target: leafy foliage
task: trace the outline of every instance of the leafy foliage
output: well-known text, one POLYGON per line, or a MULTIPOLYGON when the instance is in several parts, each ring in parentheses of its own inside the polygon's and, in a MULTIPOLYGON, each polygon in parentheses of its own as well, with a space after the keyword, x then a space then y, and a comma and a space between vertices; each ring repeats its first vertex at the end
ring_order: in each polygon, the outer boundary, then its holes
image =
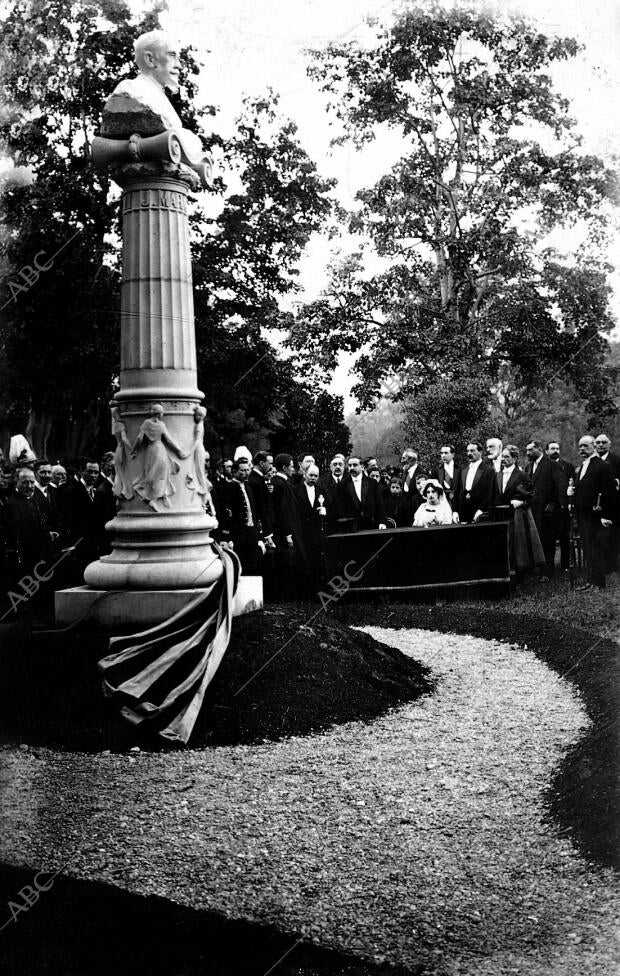
POLYGON ((2 189, 3 220, 0 247, 4 273, 4 306, 0 337, 6 364, 6 381, 2 393, 3 420, 12 432, 26 427, 38 453, 61 446, 72 453, 81 450, 104 416, 118 366, 119 335, 117 245, 117 210, 108 203, 109 182, 89 165, 88 146, 101 111, 102 102, 131 67, 132 42, 137 33, 156 25, 153 17, 132 23, 127 4, 114 0, 102 4, 67 0, 16 0, 2 24, 2 86, 4 105, 0 128, 4 152, 14 160, 18 171, 9 172, 2 189), (39 264, 52 264, 36 279, 31 270, 39 254, 39 264))
POLYGON ((488 437, 497 435, 497 425, 490 419, 488 405, 488 386, 483 379, 458 378, 447 384, 442 379, 430 384, 411 402, 404 425, 404 431, 419 450, 422 463, 430 467, 437 463, 441 446, 445 444, 454 444, 458 458, 464 458, 466 445, 473 440, 484 440, 488 437))
POLYGON ((604 336, 613 324, 608 306, 607 267, 602 259, 608 211, 617 197, 617 177, 598 159, 583 152, 566 99, 554 91, 549 72, 553 64, 573 57, 579 49, 574 39, 545 37, 520 17, 497 20, 474 10, 447 11, 435 4, 408 8, 390 27, 377 29, 377 45, 370 50, 353 42, 333 44, 315 53, 310 72, 328 98, 342 129, 335 142, 351 141, 359 146, 380 137, 387 127, 400 132, 408 151, 374 186, 358 192, 358 208, 350 215, 349 229, 360 236, 360 251, 332 266, 330 284, 322 296, 302 309, 291 331, 291 344, 323 373, 333 368, 339 350, 358 351, 357 373, 364 379, 353 389, 363 408, 375 404, 382 381, 396 369, 417 378, 419 390, 404 382, 396 398, 418 400, 425 386, 435 388, 440 377, 450 381, 467 377, 486 382, 487 395, 504 365, 511 364, 519 382, 534 390, 552 370, 571 380, 594 414, 613 413, 604 361, 607 346, 604 336), (586 226, 586 245, 570 264, 545 243, 550 230, 586 226))
MULTIPOLYGON (((217 145, 242 190, 226 195, 220 215, 209 218, 197 210, 193 219, 193 248, 197 347, 199 380, 205 392, 208 416, 228 452, 245 430, 249 435, 281 430, 280 410, 297 416, 301 397, 312 408, 302 386, 298 391, 292 362, 279 360, 266 337, 270 329, 282 326, 279 300, 296 290, 297 262, 311 234, 319 228, 332 209, 327 195, 332 183, 321 179, 297 140, 293 123, 280 124, 276 112, 278 99, 272 94, 269 99, 247 99, 235 136, 217 145)), ((335 437, 342 419, 342 410, 333 430, 335 437)), ((222 193, 227 189, 221 181, 218 188, 222 193)))
POLYGON ((291 390, 286 402, 285 415, 286 426, 281 433, 273 438, 272 447, 274 451, 291 453, 295 457, 307 451, 313 455, 322 472, 328 470, 329 462, 336 452, 348 453, 350 446, 350 432, 348 427, 343 421, 343 399, 326 391, 314 391, 305 384, 296 384, 291 390))
MULTIPOLYGON (((5 107, 0 118, 0 134, 4 152, 16 162, 1 190, 4 213, 0 249, 6 287, 0 337, 4 365, 0 409, 0 427, 9 432, 26 429, 38 454, 76 453, 108 446, 108 404, 119 369, 120 232, 117 191, 89 163, 88 146, 98 126, 103 104, 119 80, 134 73, 132 45, 137 34, 158 26, 157 10, 137 21, 123 0, 50 0, 14 0, 3 22, 1 76, 5 107), (20 269, 31 267, 37 255, 41 264, 57 252, 52 266, 29 284, 19 277, 20 269)), ((330 183, 323 181, 297 141, 294 125, 278 121, 274 94, 247 102, 236 133, 226 141, 202 128, 213 108, 194 109, 198 64, 190 49, 181 53, 181 92, 172 98, 185 126, 200 134, 220 160, 231 189, 220 176, 214 192, 225 198, 218 217, 207 217, 196 203, 192 217, 198 368, 209 412, 211 446, 226 446, 251 434, 267 436, 286 430, 287 409, 298 419, 301 401, 315 408, 308 392, 297 392, 294 365, 279 360, 264 331, 280 323, 279 300, 296 288, 296 263, 305 244, 330 211, 330 183)), ((323 414, 338 436, 339 424, 329 410, 323 414)))

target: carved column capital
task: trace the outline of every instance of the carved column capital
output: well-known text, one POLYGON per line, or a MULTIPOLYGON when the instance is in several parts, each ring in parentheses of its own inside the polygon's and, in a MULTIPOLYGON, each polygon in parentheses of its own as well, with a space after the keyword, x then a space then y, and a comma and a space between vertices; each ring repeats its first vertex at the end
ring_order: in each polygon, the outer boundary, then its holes
POLYGON ((111 138, 95 137, 91 145, 91 155, 93 164, 97 169, 108 170, 113 179, 123 187, 128 180, 157 176, 171 176, 186 182, 190 189, 196 190, 212 185, 212 159, 202 151, 197 152, 184 129, 169 129, 157 135, 145 137, 135 133, 127 138, 111 138))

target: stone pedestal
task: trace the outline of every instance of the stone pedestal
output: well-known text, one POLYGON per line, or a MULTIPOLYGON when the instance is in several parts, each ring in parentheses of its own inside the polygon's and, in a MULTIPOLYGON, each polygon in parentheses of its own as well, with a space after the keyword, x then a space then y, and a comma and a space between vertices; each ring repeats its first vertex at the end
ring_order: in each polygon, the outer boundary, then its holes
POLYGON ((122 207, 123 256, 121 304, 121 364, 120 389, 113 402, 118 445, 116 454, 117 484, 122 492, 117 516, 106 526, 113 536, 113 552, 87 567, 84 581, 95 590, 123 589, 162 590, 204 587, 222 574, 222 565, 211 544, 210 532, 218 523, 205 513, 201 491, 202 429, 197 440, 195 412, 203 396, 197 387, 192 280, 187 209, 189 188, 196 188, 197 178, 187 166, 165 162, 145 162, 120 165, 112 175, 123 188, 122 207), (156 425, 148 425, 155 404, 160 407, 156 425), (137 451, 134 446, 145 430, 154 434, 151 440, 144 436, 137 451))
MULTIPOLYGON (((197 589, 142 590, 138 593, 128 590, 124 591, 96 590, 85 585, 57 592, 55 607, 56 622, 60 626, 67 626, 80 621, 97 624, 101 629, 112 633, 120 631, 124 632, 155 625, 168 619, 186 606, 201 590, 197 589)), ((241 576, 234 600, 232 613, 235 617, 261 609, 263 605, 263 589, 261 576, 241 576)))

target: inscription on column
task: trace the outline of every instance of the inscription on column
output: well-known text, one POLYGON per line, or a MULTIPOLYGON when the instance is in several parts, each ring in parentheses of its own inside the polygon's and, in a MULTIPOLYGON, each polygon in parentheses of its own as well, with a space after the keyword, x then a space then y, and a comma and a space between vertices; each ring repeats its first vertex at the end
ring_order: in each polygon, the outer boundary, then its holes
POLYGON ((123 196, 123 214, 151 209, 172 211, 187 214, 187 197, 179 191, 155 188, 149 188, 126 191, 123 196))

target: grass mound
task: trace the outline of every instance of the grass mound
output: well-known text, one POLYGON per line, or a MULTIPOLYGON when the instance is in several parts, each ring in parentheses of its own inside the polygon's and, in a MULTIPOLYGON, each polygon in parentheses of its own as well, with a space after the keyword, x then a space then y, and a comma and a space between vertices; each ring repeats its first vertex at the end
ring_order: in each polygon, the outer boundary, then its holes
MULTIPOLYGON (((231 642, 207 694, 189 746, 193 748, 251 743, 320 731, 338 723, 371 719, 401 702, 413 700, 431 690, 427 669, 396 651, 311 609, 286 606, 251 614, 235 620, 231 642)), ((5 629, 0 638, 0 737, 7 742, 81 751, 122 750, 136 744, 154 748, 162 747, 161 741, 145 739, 120 718, 116 706, 103 698, 96 661, 107 652, 107 640, 96 633, 40 633, 23 625, 5 629)))

